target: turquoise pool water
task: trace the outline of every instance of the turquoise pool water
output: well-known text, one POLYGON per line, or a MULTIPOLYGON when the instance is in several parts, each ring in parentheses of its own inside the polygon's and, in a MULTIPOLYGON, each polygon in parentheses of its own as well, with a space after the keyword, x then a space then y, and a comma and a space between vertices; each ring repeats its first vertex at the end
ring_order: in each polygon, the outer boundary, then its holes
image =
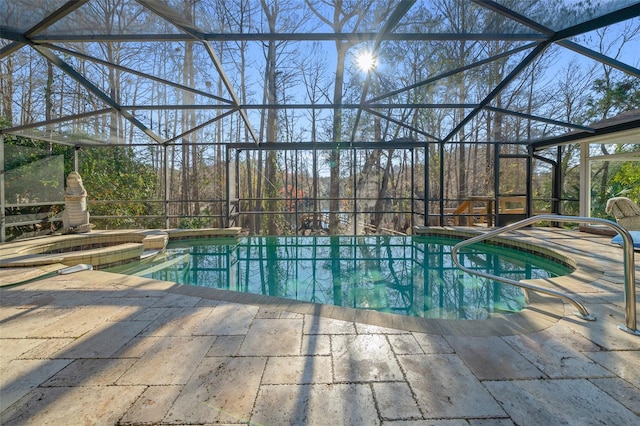
MULTIPOLYGON (((150 261, 126 265, 110 271, 185 284, 288 298, 297 300, 429 318, 462 319, 486 319, 497 313, 517 312, 526 305, 520 288, 468 275, 456 268, 451 259, 451 248, 458 240, 439 237, 368 236, 362 237, 340 236, 336 237, 251 237, 235 239, 216 238, 172 242, 165 253, 150 261)), ((552 261, 531 254, 496 246, 479 244, 472 247, 472 251, 460 254, 464 265, 517 280, 552 277, 569 273, 570 269, 552 261)))

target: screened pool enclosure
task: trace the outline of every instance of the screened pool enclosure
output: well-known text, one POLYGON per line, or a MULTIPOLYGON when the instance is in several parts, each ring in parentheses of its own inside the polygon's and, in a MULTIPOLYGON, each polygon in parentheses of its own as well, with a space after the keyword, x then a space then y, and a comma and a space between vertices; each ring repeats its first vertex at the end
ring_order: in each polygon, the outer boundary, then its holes
POLYGON ((640 1, 516 1, 418 0, 414 1, 234 0, 0 0, 0 104, 2 241, 55 232, 59 229, 66 175, 75 170, 84 178, 92 224, 98 229, 238 226, 255 235, 366 234, 407 234, 417 225, 498 226, 538 213, 604 216, 605 199, 621 194, 640 199, 640 43, 640 1))

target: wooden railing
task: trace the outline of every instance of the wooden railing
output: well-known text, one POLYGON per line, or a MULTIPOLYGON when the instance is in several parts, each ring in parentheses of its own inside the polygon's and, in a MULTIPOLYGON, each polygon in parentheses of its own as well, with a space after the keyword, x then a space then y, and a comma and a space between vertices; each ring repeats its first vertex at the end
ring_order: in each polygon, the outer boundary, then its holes
MULTIPOLYGON (((526 196, 502 196, 498 197, 498 206, 497 213, 494 208, 495 197, 491 196, 470 196, 460 202, 460 204, 454 209, 445 209, 445 214, 450 218, 449 225, 460 226, 472 226, 476 224, 485 224, 489 227, 493 226, 496 213, 499 215, 526 215, 526 196)), ((547 214, 549 211, 534 209, 533 214, 547 214)))

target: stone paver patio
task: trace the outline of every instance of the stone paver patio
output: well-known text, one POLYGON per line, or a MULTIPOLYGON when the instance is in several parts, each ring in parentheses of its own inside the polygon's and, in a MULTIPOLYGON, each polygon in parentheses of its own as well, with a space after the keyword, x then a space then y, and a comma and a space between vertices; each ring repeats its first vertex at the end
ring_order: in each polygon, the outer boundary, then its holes
MULTIPOLYGON (((97 271, 50 276, 24 284, 0 289, 0 423, 4 425, 31 424, 148 424, 365 425, 554 425, 636 425, 640 424, 640 338, 616 329, 624 320, 622 249, 609 244, 610 238, 568 231, 552 232, 537 229, 520 232, 520 238, 552 246, 591 268, 587 274, 580 270, 564 286, 579 295, 598 320, 590 323, 571 315, 575 308, 552 301, 536 305, 536 315, 523 314, 515 320, 522 331, 481 322, 452 327, 431 323, 421 329, 414 322, 337 308, 197 288, 97 271)), ((27 269, 0 270, 0 283, 33 277, 35 271, 27 269)))

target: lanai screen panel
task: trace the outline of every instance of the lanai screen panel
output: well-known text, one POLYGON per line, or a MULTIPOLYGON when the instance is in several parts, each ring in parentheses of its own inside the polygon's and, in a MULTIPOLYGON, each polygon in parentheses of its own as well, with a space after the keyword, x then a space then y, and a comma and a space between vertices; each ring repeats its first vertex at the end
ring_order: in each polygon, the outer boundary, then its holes
MULTIPOLYGON (((214 143, 378 140, 372 126, 377 117, 386 123, 388 133, 427 141, 528 140, 552 136, 583 125, 579 114, 567 113, 560 90, 570 84, 582 84, 588 93, 591 70, 604 62, 616 73, 636 74, 638 55, 624 39, 625 30, 638 24, 638 2, 540 2, 432 0, 393 2, 360 1, 344 7, 338 16, 352 16, 339 27, 332 22, 334 9, 319 1, 268 2, 269 10, 256 1, 132 1, 93 0, 77 2, 4 1, 0 24, 3 30, 3 55, 15 55, 14 64, 33 56, 41 58, 31 68, 12 67, 12 78, 33 80, 24 86, 41 93, 30 98, 29 107, 12 108, 11 125, 16 126, 109 108, 117 112, 86 138, 115 144, 202 142, 214 143), (271 141, 262 126, 268 108, 278 108, 279 130, 271 141), (358 66, 360 55, 372 52, 377 65, 368 72, 358 66), (343 112, 341 130, 329 127, 337 108, 343 112), (312 120, 324 121, 322 131, 311 131, 312 120), (343 84, 336 88, 336 75, 343 74, 343 84)), ((60 123, 49 125, 60 134, 74 134, 60 123)))
POLYGON ((164 207, 153 214, 169 216, 178 224, 183 216, 197 222, 204 211, 216 224, 226 218, 227 149, 260 151, 275 144, 283 145, 278 152, 299 152, 298 159, 262 156, 261 170, 276 170, 279 187, 268 189, 274 194, 288 194, 291 176, 305 174, 304 147, 320 144, 330 160, 326 174, 334 187, 324 201, 338 200, 327 208, 339 215, 371 213, 383 204, 393 211, 405 209, 385 202, 383 176, 400 171, 409 142, 413 148, 413 184, 421 180, 423 186, 396 198, 427 214, 426 223, 441 223, 470 196, 500 197, 504 184, 496 181, 496 144, 529 156, 529 145, 572 132, 593 133, 590 123, 620 112, 620 106, 603 112, 601 101, 611 87, 638 89, 640 54, 638 46, 640 1, 487 1, 443 0, 343 2, 343 10, 336 11, 324 1, 191 0, 103 0, 67 1, 0 0, 0 117, 0 130, 10 144, 16 136, 82 148, 126 147, 141 169, 154 168, 156 199, 164 207), (366 161, 377 153, 389 169, 372 169, 366 161), (362 60, 367 54, 375 60, 364 68, 362 60))

